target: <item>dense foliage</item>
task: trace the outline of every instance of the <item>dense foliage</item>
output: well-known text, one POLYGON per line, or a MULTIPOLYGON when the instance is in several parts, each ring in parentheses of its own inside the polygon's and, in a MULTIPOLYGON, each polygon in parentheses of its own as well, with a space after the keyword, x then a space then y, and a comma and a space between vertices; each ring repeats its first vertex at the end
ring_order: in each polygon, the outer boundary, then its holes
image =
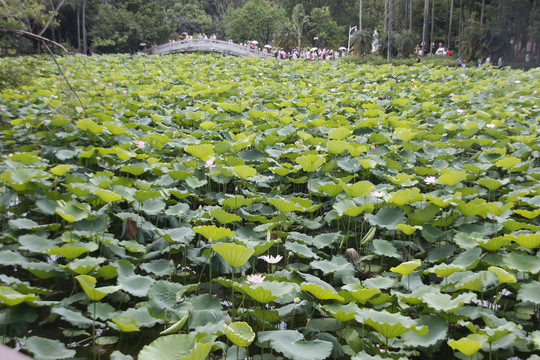
MULTIPOLYGON (((287 20, 294 16, 294 8, 301 6, 307 19, 299 34, 305 47, 328 47, 336 49, 347 44, 349 27, 354 26, 372 35, 375 29, 383 39, 388 36, 389 0, 149 0, 4 0, 0 4, 0 46, 4 53, 16 52, 25 53, 42 51, 39 43, 15 41, 10 30, 21 29, 41 35, 84 53, 92 51, 99 53, 135 52, 153 44, 158 44, 179 38, 184 34, 217 34, 218 38, 239 41, 256 40, 260 42, 290 47, 291 24, 287 20)), ((396 37, 391 53, 407 55, 424 41, 426 51, 435 52, 440 44, 457 52, 468 60, 504 57, 505 61, 525 60, 528 52, 530 62, 540 63, 540 6, 536 0, 392 0, 392 32, 396 37)))
POLYGON ((303 62, 193 55, 159 57, 115 55, 60 59, 62 66, 81 102, 64 83, 53 63, 42 64, 36 84, 3 90, 0 100, 1 147, 0 178, 0 213, 3 219, 0 246, 0 326, 3 342, 31 353, 37 359, 90 358, 102 353, 115 359, 204 358, 210 353, 231 358, 272 354, 292 359, 354 358, 465 358, 475 355, 538 359, 540 314, 539 151, 538 129, 540 76, 537 70, 526 72, 485 68, 454 69, 422 66, 373 66, 334 62, 303 62))

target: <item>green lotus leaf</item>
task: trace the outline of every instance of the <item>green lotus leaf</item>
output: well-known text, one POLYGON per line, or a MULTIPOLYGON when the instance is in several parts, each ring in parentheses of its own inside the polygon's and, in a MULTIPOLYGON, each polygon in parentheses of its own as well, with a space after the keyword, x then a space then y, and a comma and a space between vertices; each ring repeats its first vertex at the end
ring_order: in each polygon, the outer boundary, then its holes
POLYGON ((59 215, 65 220, 71 223, 85 219, 89 217, 91 210, 89 204, 78 204, 73 203, 65 205, 56 208, 55 212, 59 215))
POLYGON ((354 272, 354 268, 352 264, 347 261, 344 257, 340 256, 333 256, 331 260, 316 260, 311 262, 310 265, 312 268, 320 270, 324 274, 339 273, 343 274, 350 273, 352 274, 354 272))
POLYGON ((407 235, 411 235, 417 230, 422 230, 422 226, 413 226, 415 227, 405 224, 398 224, 397 226, 396 224, 396 229, 400 230, 407 235))
POLYGON ((347 146, 347 142, 342 140, 328 140, 326 144, 327 149, 329 154, 334 155, 338 155, 346 151, 347 146))
MULTIPOLYGON (((381 293, 381 290, 376 288, 364 288, 362 285, 353 283, 354 284, 347 284, 342 288, 347 291, 354 299, 356 301, 364 305, 368 300, 377 295, 381 293)), ((342 291, 339 295, 345 296, 342 291)))
POLYGON ((234 232, 226 228, 221 227, 217 227, 214 225, 206 225, 202 226, 194 227, 193 231, 203 236, 207 239, 212 241, 216 241, 221 239, 225 237, 229 237, 234 235, 234 232))
POLYGON ((65 359, 74 357, 76 355, 76 351, 72 349, 67 349, 61 341, 57 340, 53 340, 37 336, 32 336, 27 338, 24 344, 23 348, 28 351, 32 353, 35 360, 46 360, 65 359))
POLYGON ((10 287, 0 286, 0 301, 8 306, 14 306, 20 304, 24 302, 33 302, 39 300, 39 297, 33 294, 23 294, 17 291, 10 287))
POLYGON ((55 247, 48 250, 47 249, 47 254, 52 255, 59 255, 69 259, 74 259, 85 253, 90 252, 88 248, 80 246, 75 246, 65 245, 67 246, 59 247, 55 247))
POLYGON ((488 270, 496 274, 497 277, 500 283, 516 283, 517 281, 516 277, 505 270, 501 268, 495 266, 492 266, 488 267, 488 270))
POLYGON ((322 360, 327 358, 331 353, 333 346, 331 342, 320 340, 314 340, 310 341, 304 340, 304 336, 299 332, 295 330, 280 330, 276 331, 264 331, 258 333, 258 338, 260 342, 264 342, 269 341, 272 348, 278 352, 282 353, 287 358, 294 360, 322 360))
POLYGON ((237 209, 243 206, 247 206, 252 204, 254 200, 244 198, 244 197, 239 196, 236 196, 223 200, 222 205, 225 206, 229 207, 232 209, 237 209))
POLYGON ((212 144, 201 144, 197 145, 192 145, 185 147, 185 151, 199 159, 203 161, 205 161, 210 160, 213 155, 214 157, 214 148, 212 144))
POLYGON ((465 267, 461 265, 451 264, 440 264, 425 270, 424 273, 434 273, 439 276, 443 277, 447 277, 456 272, 464 271, 466 269, 465 267))
POLYGON ((125 240, 118 243, 127 250, 132 253, 143 253, 143 255, 146 251, 146 247, 142 244, 139 243, 135 240, 125 240))
POLYGON ((160 331, 160 335, 166 335, 178 333, 180 332, 184 325, 186 323, 189 316, 190 315, 185 315, 185 316, 169 327, 165 330, 161 332, 160 331))
POLYGON ((521 285, 517 295, 517 300, 527 301, 539 305, 540 303, 540 282, 532 280, 531 282, 521 285))
POLYGON ((92 120, 87 118, 80 120, 76 122, 76 126, 81 130, 87 130, 93 133, 94 134, 99 134, 103 132, 103 127, 99 125, 92 120))
POLYGON ((536 209, 532 211, 520 209, 512 210, 515 211, 513 212, 520 215, 528 219, 534 219, 540 215, 540 209, 536 209))
POLYGON ((107 203, 112 202, 114 202, 122 200, 122 196, 115 192, 103 189, 96 189, 95 194, 99 196, 100 199, 107 203))
POLYGON ((150 277, 140 276, 142 275, 136 275, 134 271, 135 267, 131 263, 126 260, 119 260, 116 267, 118 274, 118 282, 122 287, 123 290, 132 295, 141 297, 145 297, 148 293, 150 286, 154 283, 154 279, 150 277))
POLYGON ((450 313, 455 311, 462 307, 464 304, 469 303, 476 298, 476 294, 472 293, 463 293, 458 295, 454 298, 448 294, 441 293, 438 291, 432 291, 422 296, 422 300, 430 307, 438 311, 450 313))
POLYGON ((510 237, 504 236, 497 236, 499 237, 495 237, 488 239, 475 239, 478 243, 478 244, 484 248, 489 251, 495 251, 499 249, 504 246, 506 246, 510 243, 511 239, 510 237))
POLYGON ((441 175, 438 179, 438 183, 446 184, 450 186, 454 186, 466 179, 467 175, 468 174, 464 171, 448 170, 445 169, 440 171, 441 175))
POLYGON ((451 205, 453 201, 457 199, 460 196, 457 194, 455 194, 451 197, 438 197, 428 194, 425 198, 434 204, 442 208, 445 208, 451 205))
POLYGON ((417 268, 421 265, 421 261, 420 259, 416 259, 414 260, 402 263, 399 266, 390 268, 390 271, 401 274, 402 275, 409 275, 417 268))
POLYGON ((3 250, 5 251, 0 251, 0 264, 5 265, 19 265, 24 264, 27 262, 27 258, 18 252, 16 252, 9 250, 3 250))
POLYGON ((257 175, 257 170, 249 166, 243 165, 239 165, 241 166, 237 166, 233 167, 233 171, 242 179, 250 177, 257 175))
POLYGON ((228 223, 236 221, 241 222, 242 218, 238 215, 229 213, 221 209, 214 209, 210 211, 212 215, 219 223, 224 224, 228 224, 228 223))
POLYGON ((498 167, 500 167, 506 170, 508 170, 514 167, 520 163, 522 161, 518 158, 510 156, 506 156, 498 161, 494 164, 498 167))
POLYGON ((399 336, 407 332, 412 330, 423 336, 428 333, 428 328, 423 325, 418 325, 413 319, 401 315, 397 313, 390 313, 384 310, 378 311, 371 309, 361 309, 356 312, 356 320, 372 327, 383 336, 387 338, 391 338, 399 336))
POLYGON ((501 187, 506 183, 509 182, 507 178, 506 181, 502 181, 494 179, 481 179, 477 181, 479 185, 483 186, 492 191, 497 190, 501 187))
POLYGON ((415 187, 411 188, 400 190, 392 194, 387 200, 392 203, 401 207, 407 204, 422 200, 422 196, 420 194, 420 189, 415 187))
POLYGON ((531 334, 533 343, 535 344, 536 348, 536 349, 540 349, 540 331, 533 331, 531 334))
POLYGON ((121 332, 133 332, 138 331, 140 330, 139 325, 137 320, 131 317, 127 316, 124 316, 116 315, 111 319, 113 323, 117 325, 121 332))
POLYGON ((234 322, 228 325, 224 323, 222 326, 225 334, 229 340, 237 346, 242 347, 247 347, 253 342, 255 338, 255 334, 250 326, 245 322, 234 322))
POLYGON ((179 227, 181 228, 169 229, 165 230, 161 229, 155 229, 163 238, 169 242, 173 242, 185 245, 188 245, 191 241, 196 236, 195 233, 191 227, 179 227))
POLYGON ((302 166, 302 169, 307 172, 314 172, 318 170, 326 161, 326 159, 322 156, 320 156, 311 154, 309 155, 301 156, 296 158, 295 161, 302 166))
POLYGON ((486 340, 485 336, 474 334, 472 334, 464 338, 457 340, 452 339, 446 342, 452 349, 457 350, 468 356, 472 356, 482 348, 483 344, 486 340))
POLYGON ((76 259, 70 262, 66 265, 61 267, 65 268, 63 269, 68 269, 78 274, 83 274, 81 275, 87 274, 95 269, 102 263, 106 260, 102 257, 95 258, 93 257, 86 257, 81 259, 76 259))
POLYGON ((361 206, 357 206, 353 200, 349 198, 346 198, 342 200, 333 204, 333 208, 335 209, 339 216, 347 215, 353 217, 357 216, 364 212, 371 212, 374 208, 374 204, 365 204, 361 206))
POLYGON ((288 295, 296 295, 299 290, 299 286, 295 284, 285 282, 273 281, 266 281, 266 282, 259 284, 250 285, 246 284, 234 284, 233 286, 237 289, 249 296, 258 302, 264 304, 271 302, 283 296, 288 295))
POLYGON ((329 196, 334 197, 338 196, 342 191, 343 193, 343 189, 342 185, 337 184, 333 183, 327 183, 323 185, 317 185, 317 190, 324 193, 329 196))
POLYGON ((328 134, 329 139, 336 140, 343 140, 349 136, 350 136, 351 132, 348 128, 344 127, 337 127, 331 129, 328 134))
POLYGON ((95 301, 99 301, 109 294, 111 294, 116 291, 120 290, 123 287, 119 286, 109 286, 98 288, 96 286, 97 281, 94 277, 87 275, 79 275, 75 277, 83 289, 86 294, 91 300, 95 301))
POLYGON ((231 243, 225 243, 222 242, 218 243, 214 243, 213 250, 222 256, 225 261, 234 268, 243 266, 251 257, 255 251, 253 248, 249 248, 245 246, 231 243))
POLYGON ((324 288, 317 284, 301 284, 301 290, 307 291, 317 298, 321 300, 330 300, 332 299, 340 301, 344 301, 343 297, 338 294, 335 289, 331 288, 324 288))
POLYGON ((191 352, 195 346, 196 342, 195 338, 191 335, 187 334, 175 334, 163 336, 158 338, 148 345, 144 346, 138 355, 138 360, 161 360, 180 359, 183 357, 190 356, 191 352))
POLYGON ((405 213, 402 209, 395 207, 384 206, 375 214, 367 214, 364 216, 369 222, 373 226, 377 226, 385 228, 389 230, 394 230, 397 225, 401 224, 406 223, 405 213))
POLYGON ((391 242, 384 240, 376 239, 372 241, 374 252, 374 253, 378 255, 381 255, 391 257, 398 259, 402 257, 401 256, 397 251, 397 250, 391 242))
POLYGON ((407 348, 426 347, 432 346, 443 340, 447 339, 448 325, 447 321, 438 316, 428 315, 421 315, 419 319, 417 319, 417 324, 421 326, 425 326, 430 330, 426 335, 421 335, 413 331, 410 331, 402 335, 402 339, 404 340, 404 344, 407 348))
POLYGON ((345 184, 343 184, 343 189, 349 197, 356 198, 354 197, 364 196, 368 194, 374 189, 374 185, 371 182, 367 181, 361 181, 351 185, 345 184))
POLYGON ((71 170, 72 166, 73 165, 60 164, 50 169, 51 173, 57 176, 62 176, 64 175, 71 170))
POLYGON ((279 212, 283 213, 287 213, 295 211, 306 211, 305 207, 294 202, 289 200, 276 198, 271 198, 267 200, 270 204, 274 205, 279 212))
POLYGON ((58 276, 62 274, 62 270, 58 266, 58 265, 53 263, 39 262, 34 262, 30 263, 26 263, 24 268, 40 279, 46 279, 58 276))
POLYGON ((293 241, 287 241, 285 244, 285 248, 290 251, 294 253, 298 256, 303 258, 314 259, 319 259, 319 256, 310 249, 307 245, 303 244, 293 241))
POLYGON ((354 319, 356 311, 360 308, 354 303, 349 303, 345 305, 339 303, 339 302, 335 302, 328 305, 324 305, 325 310, 327 311, 339 321, 343 322, 347 322, 354 319))
POLYGON ((529 272, 535 274, 540 272, 540 260, 538 256, 533 256, 525 254, 515 252, 511 252, 503 256, 503 263, 506 267, 519 272, 529 272))
POLYGON ((531 250, 536 248, 540 246, 540 233, 535 233, 537 234, 520 234, 512 238, 513 241, 519 244, 519 245, 531 250))

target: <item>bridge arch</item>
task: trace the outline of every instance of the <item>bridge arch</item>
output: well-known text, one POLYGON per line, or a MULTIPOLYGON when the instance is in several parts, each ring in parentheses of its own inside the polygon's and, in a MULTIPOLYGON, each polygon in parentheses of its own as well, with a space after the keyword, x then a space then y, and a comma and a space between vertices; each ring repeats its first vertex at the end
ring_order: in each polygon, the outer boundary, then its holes
POLYGON ((163 55, 184 52, 211 52, 243 57, 273 57, 273 54, 263 51, 254 50, 242 45, 226 41, 219 40, 203 39, 198 40, 192 39, 194 40, 186 40, 171 42, 153 47, 147 50, 146 53, 163 55))

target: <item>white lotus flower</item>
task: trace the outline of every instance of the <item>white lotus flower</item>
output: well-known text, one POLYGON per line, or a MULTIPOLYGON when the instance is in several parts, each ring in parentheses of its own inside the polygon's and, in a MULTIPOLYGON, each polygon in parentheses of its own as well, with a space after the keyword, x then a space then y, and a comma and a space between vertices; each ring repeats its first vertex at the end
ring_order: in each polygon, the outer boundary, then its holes
POLYGON ((275 264, 282 260, 283 256, 279 255, 278 255, 275 257, 271 255, 263 255, 258 257, 258 259, 260 259, 264 260, 268 263, 271 264, 275 264))
POLYGON ((429 176, 424 180, 426 184, 432 184, 437 183, 437 178, 434 176, 429 176))
POLYGON ((373 196, 377 198, 380 198, 384 196, 385 194, 385 192, 383 191, 374 191, 370 194, 373 196))
POLYGON ((255 284, 260 284, 264 283, 265 277, 267 276, 263 276, 259 274, 256 274, 252 275, 248 275, 246 280, 245 283, 250 285, 255 284))

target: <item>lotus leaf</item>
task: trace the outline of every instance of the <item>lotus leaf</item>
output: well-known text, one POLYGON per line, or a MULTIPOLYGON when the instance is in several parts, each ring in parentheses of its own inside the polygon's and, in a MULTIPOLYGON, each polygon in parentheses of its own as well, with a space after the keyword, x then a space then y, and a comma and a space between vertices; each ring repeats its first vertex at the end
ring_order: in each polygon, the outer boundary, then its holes
POLYGON ((517 280, 515 276, 510 274, 505 270, 501 268, 495 266, 492 266, 488 267, 488 270, 494 273, 497 277, 500 283, 513 283, 517 282, 517 280))
POLYGON ((138 355, 138 359, 143 360, 160 360, 181 359, 179 358, 190 356, 191 352, 195 346, 196 342, 195 338, 188 334, 176 334, 159 337, 151 343, 143 348, 138 355))
POLYGON ((160 331, 160 335, 167 335, 177 333, 179 333, 184 325, 188 319, 188 316, 190 315, 185 315, 184 317, 165 330, 161 332, 160 331))
POLYGON ((235 214, 232 214, 225 211, 221 209, 213 209, 211 212, 212 215, 219 223, 224 224, 228 224, 228 223, 236 221, 240 222, 242 219, 241 217, 235 214))
POLYGON ((415 321, 408 317, 406 317, 396 313, 393 314, 386 311, 376 311, 372 309, 361 309, 356 312, 356 317, 357 321, 362 322, 374 328, 378 332, 386 338, 391 338, 399 336, 411 330, 416 332, 421 335, 424 335, 428 333, 428 328, 423 325, 418 325, 415 321))
POLYGON ((211 157, 214 156, 214 147, 210 144, 201 144, 197 145, 191 145, 185 148, 185 151, 191 154, 201 160, 204 161, 210 160, 211 157))
POLYGON ((414 260, 402 263, 399 266, 390 268, 390 271, 401 274, 402 275, 409 275, 417 268, 421 265, 421 261, 420 259, 416 259, 414 260))
POLYGON ((44 360, 65 359, 74 357, 76 355, 76 351, 72 349, 67 349, 63 343, 58 340, 53 340, 37 336, 32 336, 27 338, 24 344, 23 348, 28 351, 33 353, 33 358, 37 360, 44 360))
POLYGON ((228 325, 223 323, 223 329, 227 338, 237 346, 242 347, 247 347, 252 343, 255 338, 255 334, 250 326, 245 322, 234 322, 228 325))
MULTIPOLYGON (((376 295, 381 293, 380 289, 374 288, 365 288, 358 284, 348 284, 343 287, 344 291, 345 289, 358 303, 364 304, 370 299, 376 295)), ((344 294, 340 293, 341 296, 347 296, 344 294)))
POLYGON ((88 275, 79 275, 75 277, 83 289, 86 294, 90 299, 94 301, 98 301, 110 294, 121 289, 121 286, 108 286, 97 288, 96 287, 97 280, 93 277, 88 275))
POLYGON ((307 172, 314 172, 318 170, 326 161, 324 157, 310 154, 312 155, 307 155, 299 157, 296 158, 295 161, 302 166, 302 169, 307 172))
POLYGON ((139 331, 139 325, 137 320, 131 317, 125 316, 116 315, 111 319, 113 323, 117 325, 119 329, 123 332, 130 332, 139 331))
POLYGON ((323 360, 329 356, 333 347, 331 342, 320 340, 314 340, 310 341, 304 340, 304 336, 299 332, 295 330, 282 330, 278 331, 264 331, 258 333, 259 342, 264 342, 269 341, 272 348, 287 357, 293 360, 323 360))
POLYGON ((214 244, 213 250, 222 256, 226 262, 234 268, 243 266, 251 257, 255 251, 253 248, 249 248, 245 246, 240 245, 231 243, 221 243, 223 242, 214 244))
POLYGON ((472 293, 464 293, 460 294, 453 298, 451 295, 441 293, 437 291, 433 291, 423 295, 422 298, 423 302, 429 306, 437 311, 442 311, 450 313, 456 311, 465 304, 470 302, 476 299, 476 294, 472 293))
POLYGON ((371 214, 364 215, 369 222, 372 226, 377 226, 385 228, 389 230, 394 230, 397 225, 401 224, 406 223, 405 213, 402 209, 395 207, 383 206, 375 215, 371 214))
POLYGON ((217 227, 214 225, 206 225, 202 226, 194 227, 193 230, 196 233, 200 234, 209 240, 213 241, 217 241, 225 237, 229 237, 234 235, 234 232, 226 228, 221 227, 217 227))
POLYGON ((391 195, 387 200, 392 203, 401 207, 407 204, 422 200, 422 196, 420 194, 420 189, 415 187, 407 189, 399 190, 391 195))
POLYGON ((540 234, 536 233, 537 234, 520 234, 512 238, 513 241, 519 244, 519 245, 531 250, 536 248, 540 246, 540 234))
POLYGON ((461 352, 466 355, 471 356, 473 355, 481 349, 486 340, 485 336, 473 334, 461 339, 457 340, 452 339, 447 342, 452 349, 457 350, 461 352))
POLYGON ((324 307, 327 311, 339 321, 343 322, 347 322, 355 318, 355 312, 359 309, 357 305, 353 303, 349 303, 345 305, 343 305, 337 302, 333 303, 325 306, 324 307))
POLYGON ((9 287, 4 286, 0 286, 0 301, 8 306, 14 306, 20 304, 24 302, 33 302, 39 300, 39 297, 33 294, 23 294, 9 287))
POLYGON ((362 182, 358 182, 351 185, 345 184, 343 184, 343 189, 349 197, 355 198, 356 197, 364 196, 368 194, 374 189, 374 185, 371 182, 367 181, 360 181, 362 182))
POLYGON ((532 280, 534 281, 521 285, 517 295, 517 299, 524 301, 532 302, 537 305, 540 304, 540 282, 532 280))

